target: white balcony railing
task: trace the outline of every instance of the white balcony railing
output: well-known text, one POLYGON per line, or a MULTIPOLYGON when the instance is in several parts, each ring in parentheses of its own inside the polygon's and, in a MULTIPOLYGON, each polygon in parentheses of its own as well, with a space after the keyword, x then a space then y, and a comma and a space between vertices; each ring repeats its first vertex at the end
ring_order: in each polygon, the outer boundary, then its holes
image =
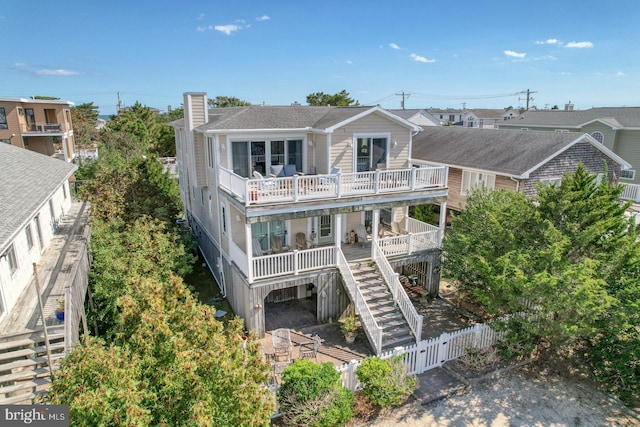
POLYGON ((624 184, 624 188, 622 193, 620 197, 625 200, 630 200, 637 203, 640 203, 640 185, 636 184, 624 184))
POLYGON ((330 199, 356 195, 370 195, 442 187, 446 186, 446 179, 447 171, 445 165, 436 167, 428 167, 348 173, 332 175, 304 175, 278 178, 250 179, 242 177, 225 168, 219 167, 219 185, 248 205, 319 199, 330 199))
POLYGON ((371 242, 373 247, 372 254, 373 259, 378 266, 379 270, 391 292, 395 302, 403 314, 416 340, 420 342, 423 322, 423 316, 418 313, 413 304, 406 293, 399 280, 398 275, 393 269, 387 260, 382 250, 375 240, 371 242))
POLYGON ((307 271, 329 267, 335 267, 335 246, 329 246, 310 249, 263 256, 253 258, 253 280, 261 279, 285 275, 297 275, 307 271))
POLYGON ((355 307, 355 311, 356 315, 360 316, 360 320, 372 346, 376 355, 380 354, 382 350, 382 329, 377 323, 366 302, 360 290, 347 261, 342 251, 339 248, 336 253, 336 264, 342 276, 346 288, 355 307))

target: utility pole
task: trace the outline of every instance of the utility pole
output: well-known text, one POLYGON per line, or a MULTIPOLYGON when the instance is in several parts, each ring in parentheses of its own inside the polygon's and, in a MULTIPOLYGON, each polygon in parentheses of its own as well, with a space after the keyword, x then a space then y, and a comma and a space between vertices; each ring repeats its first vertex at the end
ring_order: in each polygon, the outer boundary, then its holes
POLYGON ((462 109, 465 110, 466 108, 466 102, 463 102, 462 105, 462 109))
POLYGON ((532 99, 531 95, 538 92, 536 91, 531 91, 528 89, 525 91, 518 92, 518 94, 526 94, 526 109, 525 111, 529 110, 529 105, 530 101, 533 101, 533 97, 532 99))
POLYGON ((407 98, 411 95, 409 93, 405 93, 403 90, 401 93, 397 93, 394 95, 401 96, 402 96, 401 107, 403 111, 405 108, 405 98, 409 99, 407 98))
POLYGON ((118 100, 117 105, 117 113, 119 114, 122 107, 122 102, 120 96, 120 92, 117 92, 117 96, 118 100))

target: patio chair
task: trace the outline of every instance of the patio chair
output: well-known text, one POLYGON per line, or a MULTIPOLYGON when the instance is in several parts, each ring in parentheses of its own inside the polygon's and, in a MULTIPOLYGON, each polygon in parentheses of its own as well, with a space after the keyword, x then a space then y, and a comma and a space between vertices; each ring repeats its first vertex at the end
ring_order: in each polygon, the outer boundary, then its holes
POLYGON ((276 182, 272 179, 268 179, 263 176, 260 172, 254 170, 253 174, 254 178, 260 180, 259 187, 257 187, 261 190, 270 190, 275 188, 276 182))
POLYGON ((305 234, 301 232, 297 232, 299 233, 296 233, 296 249, 299 250, 303 250, 307 249, 307 242, 305 234))
POLYGON ((317 361, 317 354, 320 348, 321 344, 321 340, 319 336, 315 334, 312 342, 301 343, 300 348, 300 359, 308 358, 312 358, 317 361))
POLYGON ((285 245, 283 245, 282 240, 279 236, 273 235, 271 237, 271 248, 274 254, 277 253, 285 252, 289 251, 289 247, 285 245))
POLYGON ((358 224, 356 231, 357 232, 358 240, 361 244, 361 247, 364 247, 365 244, 368 240, 368 238, 365 226, 362 224, 358 224))
POLYGON ((284 358, 287 362, 291 360, 292 348, 292 344, 290 336, 290 330, 286 328, 280 328, 272 331, 272 341, 274 352, 274 358, 276 362, 284 358))
POLYGON ((341 168, 337 167, 333 167, 330 172, 329 176, 323 177, 319 179, 319 183, 325 185, 333 185, 337 184, 337 175, 341 172, 341 168))
POLYGON ((264 254, 259 241, 257 240, 259 239, 252 239, 252 253, 254 257, 257 257, 265 255, 264 254))

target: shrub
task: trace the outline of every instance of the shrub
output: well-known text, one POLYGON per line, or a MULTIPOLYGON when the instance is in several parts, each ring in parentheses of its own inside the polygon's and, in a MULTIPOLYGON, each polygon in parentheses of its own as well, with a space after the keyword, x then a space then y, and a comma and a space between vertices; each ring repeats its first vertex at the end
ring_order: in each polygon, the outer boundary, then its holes
POLYGON ((318 364, 311 361, 302 359, 295 362, 284 370, 282 374, 282 384, 278 392, 278 401, 285 425, 303 425, 323 427, 336 426, 343 426, 353 415, 353 394, 342 386, 340 382, 340 376, 331 363, 318 364))
POLYGON ((364 385, 362 392, 371 402, 384 408, 394 405, 400 405, 417 388, 417 381, 415 377, 408 376, 404 365, 402 361, 402 356, 395 357, 383 360, 376 356, 365 359, 362 363, 356 370, 356 374, 358 378, 364 385))

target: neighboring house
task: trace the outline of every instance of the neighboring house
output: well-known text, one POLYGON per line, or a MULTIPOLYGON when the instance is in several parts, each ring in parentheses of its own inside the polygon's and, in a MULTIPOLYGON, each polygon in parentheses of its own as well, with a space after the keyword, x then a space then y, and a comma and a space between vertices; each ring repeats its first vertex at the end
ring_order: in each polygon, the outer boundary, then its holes
POLYGON ((462 115, 462 126, 464 127, 488 129, 492 129, 497 128, 500 123, 507 120, 510 120, 518 116, 518 112, 512 109, 504 110, 506 109, 465 109, 462 115))
MULTIPOLYGON (((373 349, 378 353, 421 336, 422 320, 408 300, 395 272, 414 275, 436 295, 439 281, 440 246, 445 217, 441 217, 439 227, 408 218, 409 206, 446 202, 446 167, 436 166, 414 168, 411 162, 412 136, 419 127, 379 107, 283 106, 254 106, 208 109, 206 93, 186 93, 184 100, 185 119, 170 124, 175 128, 179 182, 186 217, 213 274, 236 314, 244 319, 246 327, 264 335, 266 310, 278 310, 277 302, 295 299, 311 298, 319 324, 337 320, 350 303, 354 305, 373 349)), ((297 319, 290 319, 291 327, 296 327, 297 319)))
POLYGON ((71 119, 70 107, 74 104, 70 101, 15 98, 0 98, 0 143, 6 143, 50 156, 61 158, 70 163, 76 156, 76 150, 71 119))
POLYGON ((499 125, 499 129, 537 130, 561 132, 587 133, 604 146, 629 162, 632 166, 629 170, 624 170, 618 177, 621 183, 635 185, 629 185, 627 190, 635 192, 635 197, 628 197, 640 203, 640 194, 638 190, 640 182, 640 176, 637 172, 640 168, 640 107, 606 107, 604 108, 593 108, 586 110, 573 110, 569 108, 559 110, 527 111, 516 119, 503 122, 499 125))
POLYGON ((606 167, 610 180, 620 176, 621 172, 630 168, 630 164, 601 144, 588 134, 506 130, 486 130, 455 127, 441 127, 439 128, 426 128, 413 137, 413 164, 434 165, 445 165, 449 167, 448 182, 449 191, 448 205, 449 209, 460 210, 464 208, 468 192, 480 186, 490 189, 507 189, 522 192, 529 196, 535 196, 538 182, 553 184, 559 182, 565 173, 574 171, 580 161, 591 174, 602 174, 606 167))
POLYGON ((441 126, 441 121, 434 116, 423 109, 389 109, 390 112, 412 123, 421 127, 434 126, 441 126))
POLYGON ((441 109, 429 108, 425 110, 438 120, 442 124, 454 124, 462 122, 463 116, 464 111, 460 109, 455 109, 451 108, 441 109))
POLYGON ((47 248, 63 215, 68 212, 72 203, 72 199, 68 181, 77 166, 50 158, 46 156, 6 144, 0 144, 0 321, 14 308, 22 292, 33 279, 33 263, 39 263, 43 253, 47 248))

